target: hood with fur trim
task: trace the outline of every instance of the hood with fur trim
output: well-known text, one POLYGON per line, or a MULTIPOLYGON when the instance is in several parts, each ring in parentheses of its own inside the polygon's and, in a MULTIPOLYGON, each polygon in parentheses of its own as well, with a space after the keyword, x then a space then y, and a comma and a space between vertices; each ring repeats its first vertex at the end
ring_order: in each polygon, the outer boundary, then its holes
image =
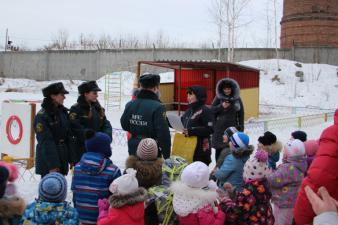
POLYGON ((162 166, 164 162, 165 161, 161 158, 157 158, 156 160, 152 161, 147 161, 141 160, 137 157, 133 155, 132 155, 127 158, 126 163, 126 169, 128 168, 132 168, 136 170, 137 170, 136 178, 137 178, 140 187, 148 188, 155 185, 159 185, 161 183, 162 179, 162 166))
POLYGON ((281 151, 283 148, 283 146, 281 142, 279 141, 277 141, 271 145, 266 145, 261 148, 270 154, 274 154, 278 152, 282 152, 281 151))
POLYGON ((204 207, 209 204, 215 202, 218 196, 216 190, 212 189, 206 189, 192 188, 186 185, 182 181, 172 182, 170 189, 173 193, 173 205, 175 213, 180 216, 186 216, 191 213, 197 213, 198 210, 204 207))
POLYGON ((142 187, 140 187, 134 192, 129 194, 123 195, 114 194, 109 197, 109 202, 111 207, 114 208, 120 208, 126 205, 133 205, 140 202, 144 202, 148 197, 148 194, 146 189, 142 187))
POLYGON ((225 78, 220 80, 219 80, 216 87, 216 96, 221 100, 237 101, 240 97, 240 88, 238 82, 233 79, 229 78, 225 78), (226 84, 229 84, 231 87, 232 91, 230 96, 226 96, 223 91, 223 89, 226 84))
POLYGON ((0 199, 0 218, 4 218, 9 219, 14 217, 15 216, 20 216, 22 215, 24 211, 26 206, 25 202, 22 198, 14 196, 9 198, 5 197, 0 199))

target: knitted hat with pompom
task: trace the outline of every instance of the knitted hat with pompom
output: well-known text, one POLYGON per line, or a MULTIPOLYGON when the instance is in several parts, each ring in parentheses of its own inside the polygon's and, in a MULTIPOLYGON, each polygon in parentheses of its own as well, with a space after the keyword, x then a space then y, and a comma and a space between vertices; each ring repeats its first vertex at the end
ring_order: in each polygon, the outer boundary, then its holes
POLYGON ((267 176, 268 174, 268 154, 266 151, 262 150, 257 150, 255 154, 252 154, 250 158, 247 161, 244 166, 244 170, 243 175, 244 180, 254 180, 261 179, 267 176))

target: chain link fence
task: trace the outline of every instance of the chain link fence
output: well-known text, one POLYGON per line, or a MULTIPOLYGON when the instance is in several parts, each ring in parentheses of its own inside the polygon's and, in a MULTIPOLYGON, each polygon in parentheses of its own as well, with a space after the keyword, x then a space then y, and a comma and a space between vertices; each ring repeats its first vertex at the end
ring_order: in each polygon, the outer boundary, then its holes
POLYGON ((294 116, 313 115, 325 113, 333 111, 335 109, 324 109, 317 107, 312 106, 302 107, 288 106, 272 105, 264 104, 260 104, 259 107, 259 111, 260 117, 264 117, 269 118, 273 117, 290 116, 290 115, 294 116))
POLYGON ((264 133, 265 131, 272 130, 278 130, 288 128, 296 128, 294 129, 306 128, 318 125, 327 122, 333 122, 334 113, 333 111, 331 112, 323 113, 319 114, 311 115, 300 116, 284 118, 276 119, 268 119, 260 121, 254 122, 250 122, 245 124, 245 129, 249 131, 251 133, 257 133, 255 132, 264 133))
POLYGON ((123 146, 123 147, 127 146, 127 132, 121 129, 113 128, 112 133, 113 138, 112 145, 117 146, 123 146))

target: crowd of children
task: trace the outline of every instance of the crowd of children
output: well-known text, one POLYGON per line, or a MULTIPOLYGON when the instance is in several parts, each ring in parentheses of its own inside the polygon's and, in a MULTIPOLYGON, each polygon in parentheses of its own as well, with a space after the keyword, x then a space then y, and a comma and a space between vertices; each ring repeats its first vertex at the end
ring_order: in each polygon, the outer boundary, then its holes
POLYGON ((315 224, 337 224, 338 218, 337 210, 338 188, 337 172, 338 158, 338 109, 335 115, 335 124, 324 131, 319 140, 307 140, 306 133, 302 131, 293 132, 289 141, 283 146, 272 132, 265 132, 263 136, 259 137, 257 149, 250 145, 249 136, 232 128, 226 130, 224 140, 229 143, 211 173, 207 165, 198 161, 189 164, 182 158, 174 156, 164 160, 158 156, 157 142, 150 138, 144 139, 140 142, 135 156, 128 156, 123 173, 110 159, 112 153, 110 137, 103 133, 86 132, 86 152, 75 167, 71 185, 73 193, 73 205, 66 201, 67 189, 67 182, 62 174, 55 172, 49 173, 40 180, 38 198, 27 206, 23 199, 17 196, 13 183, 19 175, 16 167, 7 163, 0 162, 0 224, 66 224, 95 224, 104 225, 108 224, 131 225, 155 224, 172 225, 176 224, 187 225, 258 224, 265 225, 284 225, 312 223, 316 212, 315 224), (282 156, 282 163, 278 162, 282 156))

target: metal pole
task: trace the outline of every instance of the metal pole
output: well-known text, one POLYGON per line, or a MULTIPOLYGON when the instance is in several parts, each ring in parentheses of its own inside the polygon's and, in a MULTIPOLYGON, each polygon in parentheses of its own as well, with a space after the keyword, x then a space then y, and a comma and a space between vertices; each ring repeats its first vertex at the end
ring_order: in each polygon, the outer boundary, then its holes
POLYGON ((180 63, 179 68, 179 80, 178 95, 178 114, 180 117, 181 111, 181 87, 182 83, 181 78, 182 75, 181 74, 182 67, 180 63))
POLYGON ((6 32, 5 41, 5 53, 7 51, 8 37, 8 28, 6 28, 6 32))
POLYGON ((139 80, 141 72, 141 63, 140 60, 137 64, 136 76, 134 80, 133 87, 135 89, 137 89, 139 86, 139 80))
POLYGON ((122 95, 123 97, 122 92, 122 73, 119 74, 120 78, 120 98, 119 105, 119 109, 121 109, 122 101, 122 95))

